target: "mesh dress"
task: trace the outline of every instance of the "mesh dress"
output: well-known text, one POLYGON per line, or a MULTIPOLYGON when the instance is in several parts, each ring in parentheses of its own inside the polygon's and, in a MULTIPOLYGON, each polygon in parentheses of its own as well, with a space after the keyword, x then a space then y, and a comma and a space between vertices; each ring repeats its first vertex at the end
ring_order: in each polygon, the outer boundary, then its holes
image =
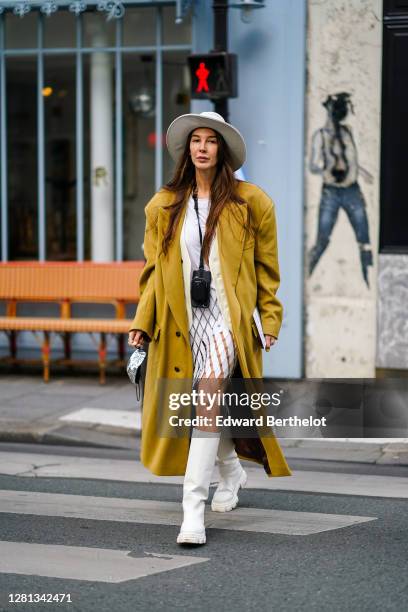
MULTIPOLYGON (((189 332, 190 342, 193 358, 193 388, 197 387, 202 379, 224 379, 225 384, 231 376, 237 362, 237 353, 232 333, 224 318, 217 299, 216 289, 212 278, 211 285, 209 308, 192 307, 192 320, 189 332)), ((200 242, 197 216, 195 211, 193 197, 189 198, 183 230, 185 243, 190 257, 192 271, 199 267, 200 253, 200 242)), ((205 226, 209 209, 209 198, 198 198, 198 205, 200 224, 203 236, 205 232, 205 226)), ((205 270, 210 268, 204 264, 205 270)))

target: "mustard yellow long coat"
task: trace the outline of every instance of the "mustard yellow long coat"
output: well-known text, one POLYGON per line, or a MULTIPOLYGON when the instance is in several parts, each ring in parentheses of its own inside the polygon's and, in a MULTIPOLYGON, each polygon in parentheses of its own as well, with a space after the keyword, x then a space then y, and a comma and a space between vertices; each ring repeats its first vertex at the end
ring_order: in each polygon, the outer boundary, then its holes
MULTIPOLYGON (((166 256, 160 248, 169 219, 169 206, 174 200, 173 194, 160 189, 145 207, 146 225, 144 241, 145 265, 140 278, 140 300, 130 329, 142 329, 150 338, 145 384, 142 421, 141 462, 153 473, 159 475, 184 475, 189 449, 189 437, 162 437, 158 436, 156 420, 159 400, 158 379, 187 379, 193 376, 193 362, 189 339, 189 328, 191 320, 190 283, 190 265, 181 230, 185 219, 186 205, 166 256)), ((264 333, 278 337, 282 319, 282 305, 275 295, 280 282, 274 204, 270 197, 259 187, 248 182, 239 181, 238 191, 246 203, 241 208, 246 222, 249 207, 254 236, 245 235, 241 225, 226 206, 221 213, 211 247, 209 265, 214 280, 221 309, 234 335, 242 378, 262 379, 262 352, 253 318, 253 310, 258 307, 264 333)), ((291 472, 275 436, 270 434, 265 437, 234 440, 238 456, 262 464, 268 476, 290 476, 291 472)))

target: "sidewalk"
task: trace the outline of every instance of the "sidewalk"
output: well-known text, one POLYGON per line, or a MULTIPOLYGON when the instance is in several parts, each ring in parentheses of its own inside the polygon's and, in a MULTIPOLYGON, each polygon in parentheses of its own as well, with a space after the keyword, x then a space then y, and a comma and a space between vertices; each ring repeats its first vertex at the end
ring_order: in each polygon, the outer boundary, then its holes
MULTIPOLYGON (((134 388, 129 382, 126 376, 108 375, 106 386, 99 385, 97 374, 79 375, 54 373, 49 383, 44 383, 40 375, 22 374, 1 375, 0 394, 0 441, 90 446, 135 449, 139 446, 141 415, 134 388)), ((389 464, 408 465, 408 439, 331 439, 327 438, 289 439, 280 438, 280 443, 287 459, 311 459, 378 464, 389 464)))
POLYGON ((140 435, 141 417, 140 407, 137 403, 135 389, 128 380, 127 376, 107 375, 106 385, 99 385, 98 374, 74 375, 67 372, 63 374, 52 372, 50 382, 44 383, 40 375, 22 374, 11 374, 2 376, 0 386, 0 441, 50 443, 55 444, 97 446, 135 449, 140 435))

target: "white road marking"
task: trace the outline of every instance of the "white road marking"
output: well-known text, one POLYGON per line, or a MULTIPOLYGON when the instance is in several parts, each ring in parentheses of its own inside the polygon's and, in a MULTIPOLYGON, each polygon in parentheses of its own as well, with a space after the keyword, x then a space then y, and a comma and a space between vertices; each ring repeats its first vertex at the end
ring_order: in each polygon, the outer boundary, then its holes
MULTIPOLYGON (((182 518, 181 503, 134 499, 102 497, 6 490, 0 492, 0 513, 25 514, 43 516, 62 517, 135 523, 170 525, 180 525, 182 518)), ((356 516, 306 512, 283 511, 253 508, 238 508, 230 513, 213 513, 208 505, 206 509, 206 526, 210 528, 290 535, 308 535, 345 527, 374 520, 377 517, 356 516)))
POLYGON ((89 408, 85 407, 78 410, 71 412, 60 417, 58 420, 75 423, 87 423, 115 427, 137 431, 141 430, 141 413, 137 411, 114 410, 95 408, 89 408))
POLYGON ((289 491, 346 495, 353 495, 370 497, 393 498, 403 498, 408 499, 408 478, 401 477, 355 474, 308 471, 293 471, 293 476, 286 478, 278 478, 268 479, 274 481, 270 487, 265 487, 258 473, 252 477, 251 488, 264 488, 289 491))
POLYGON ((181 555, 162 555, 145 551, 145 556, 130 556, 133 552, 108 549, 26 543, 20 542, 0 541, 0 572, 86 581, 93 581, 109 583, 118 583, 143 577, 203 562, 209 558, 181 555))
POLYGON ((339 445, 343 443, 359 445, 364 444, 374 445, 383 444, 395 444, 408 443, 408 438, 331 438, 325 437, 319 438, 288 438, 290 439, 299 440, 303 442, 307 441, 316 442, 323 442, 338 443, 339 445))
MULTIPOLYGON (((34 477, 56 477, 88 479, 97 479, 117 481, 165 484, 183 484, 183 476, 154 476, 139 461, 106 459, 30 453, 0 452, 0 474, 34 477)), ((276 477, 268 478, 261 466, 244 468, 248 471, 248 481, 246 488, 255 489, 297 491, 347 495, 374 496, 385 498, 401 498, 408 499, 408 478, 399 477, 308 471, 294 471, 291 477, 276 477)), ((215 470, 213 481, 218 481, 218 474, 215 470)))

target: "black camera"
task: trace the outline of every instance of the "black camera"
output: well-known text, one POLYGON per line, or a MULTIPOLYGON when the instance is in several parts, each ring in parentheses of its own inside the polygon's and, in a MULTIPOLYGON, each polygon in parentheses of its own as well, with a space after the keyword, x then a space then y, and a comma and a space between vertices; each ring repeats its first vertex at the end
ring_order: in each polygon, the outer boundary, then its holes
POLYGON ((194 270, 192 275, 191 286, 191 301, 193 307, 209 307, 210 301, 211 271, 200 268, 198 270, 194 270))

